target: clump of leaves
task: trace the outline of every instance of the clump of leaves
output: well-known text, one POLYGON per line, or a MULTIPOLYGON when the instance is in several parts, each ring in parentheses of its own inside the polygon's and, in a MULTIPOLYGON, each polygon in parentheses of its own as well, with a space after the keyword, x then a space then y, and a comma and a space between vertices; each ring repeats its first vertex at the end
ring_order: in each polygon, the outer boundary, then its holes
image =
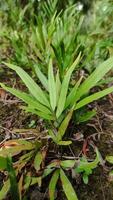
POLYGON ((75 172, 78 173, 83 173, 83 180, 86 185, 88 182, 88 177, 91 173, 92 175, 93 169, 95 169, 98 165, 100 161, 101 164, 102 159, 100 153, 99 154, 97 147, 96 149, 96 155, 97 155, 94 161, 90 162, 87 161, 86 157, 84 157, 81 159, 79 164, 77 168, 75 168, 75 172))
MULTIPOLYGON (((86 184, 88 181, 88 177, 92 172, 93 169, 97 167, 100 162, 101 164, 101 157, 96 147, 96 156, 95 160, 91 162, 87 161, 87 159, 83 160, 82 158, 77 160, 76 159, 70 160, 61 160, 59 159, 51 161, 50 163, 42 168, 45 157, 45 152, 43 151, 39 151, 40 144, 29 152, 25 154, 21 155, 17 161, 12 163, 12 159, 8 156, 11 155, 13 158, 16 153, 16 155, 22 150, 29 149, 24 147, 25 145, 26 147, 30 145, 30 142, 29 144, 24 141, 20 141, 16 140, 15 143, 15 146, 11 147, 9 146, 9 150, 5 149, 4 147, 0 154, 1 155, 0 160, 0 170, 3 170, 8 171, 8 179, 4 182, 4 186, 2 188, 0 192, 0 199, 4 199, 6 195, 9 190, 10 190, 12 197, 12 199, 22 199, 22 197, 29 188, 31 186, 35 184, 38 184, 40 188, 43 179, 49 175, 51 174, 51 178, 49 184, 49 194, 50 200, 56 199, 55 198, 55 193, 56 187, 60 180, 62 184, 63 190, 67 198, 67 199, 72 200, 70 199, 76 200, 78 199, 75 191, 64 170, 69 171, 73 171, 76 173, 83 173, 83 179, 86 184), (30 168, 35 169, 37 175, 33 176, 33 173, 27 168, 27 164, 29 164, 32 159, 33 163, 30 168), (22 142, 24 148, 23 148, 17 145, 21 144, 22 142), (17 183, 17 176, 18 178, 18 185, 17 183), (20 175, 21 170, 22 170, 22 174, 20 175), (36 153, 36 147, 38 151, 36 153), (3 155, 3 151, 5 152, 3 155)), ((6 145, 11 145, 15 141, 8 141, 6 145)))
POLYGON ((44 91, 38 84, 37 85, 34 81, 23 69, 17 66, 11 64, 5 63, 8 67, 16 71, 29 90, 29 94, 25 93, 13 88, 8 87, 1 83, 2 88, 10 92, 14 95, 23 100, 28 106, 24 106, 23 109, 29 112, 36 114, 42 118, 48 120, 51 125, 52 120, 54 124, 54 129, 50 130, 49 133, 54 141, 54 142, 59 143, 62 139, 64 135, 70 120, 72 117, 74 110, 77 110, 90 103, 112 92, 113 90, 113 86, 111 87, 95 93, 91 95, 89 93, 90 89, 94 87, 103 77, 113 66, 113 57, 110 58, 99 66, 86 80, 81 83, 81 78, 75 83, 74 87, 70 89, 70 79, 73 72, 75 70, 78 68, 78 64, 80 60, 80 53, 79 55, 72 65, 69 68, 66 72, 62 81, 61 82, 58 69, 56 74, 53 73, 53 68, 52 59, 50 58, 48 66, 48 78, 41 72, 38 66, 39 65, 35 66, 35 70, 38 78, 45 89, 44 91))
MULTIPOLYGON (((100 65, 86 78, 82 76, 75 80, 74 87, 71 83, 72 76, 79 68, 84 67, 90 72, 93 71, 88 69, 91 65, 89 64, 93 57, 97 58, 96 56, 101 46, 107 44, 95 44, 95 39, 90 35, 92 42, 86 39, 90 37, 87 33, 79 34, 83 27, 83 21, 84 19, 80 12, 77 11, 75 5, 70 7, 58 14, 56 10, 58 0, 53 1, 49 0, 43 4, 43 8, 41 12, 41 17, 36 17, 36 27, 32 22, 34 18, 30 21, 30 25, 33 29, 30 40, 30 44, 32 48, 32 59, 36 62, 35 55, 38 59, 38 63, 33 66, 36 75, 40 82, 40 84, 38 84, 32 79, 30 75, 21 68, 13 64, 3 63, 6 65, 18 74, 28 89, 28 93, 7 86, 0 82, 1 87, 22 100, 27 106, 20 106, 26 111, 35 114, 47 122, 47 132, 44 143, 48 144, 48 140, 52 143, 54 142, 57 146, 62 145, 70 145, 73 141, 65 141, 64 139, 69 140, 65 136, 69 123, 74 113, 90 103, 101 98, 110 93, 113 92, 113 86, 90 95, 90 90, 98 84, 100 84, 101 79, 113 68, 113 57, 111 57, 100 65), (81 54, 77 55, 80 50, 82 50, 85 57, 85 62, 81 62, 81 54), (44 22, 42 21, 46 14, 47 19, 44 22), (43 74, 41 67, 44 66, 44 72, 43 74), (75 30, 76 28, 76 33, 72 34, 75 30), (86 41, 84 47, 82 44, 86 41)), ((51 179, 49 185, 49 195, 51 200, 53 200, 56 187, 59 180, 61 181, 63 189, 66 195, 67 199, 77 200, 77 196, 75 191, 68 178, 65 171, 72 170, 76 173, 82 173, 84 183, 88 183, 88 177, 97 166, 101 160, 98 150, 96 148, 96 157, 94 161, 89 162, 86 157, 83 157, 78 160, 64 160, 60 159, 53 161, 46 165, 45 164, 46 151, 43 150, 43 142, 39 137, 36 141, 29 142, 25 140, 12 140, 5 143, 0 152, 0 169, 10 172, 0 193, 0 197, 3 199, 12 186, 12 180, 16 185, 16 175, 18 182, 18 189, 16 186, 15 190, 17 194, 19 189, 19 198, 21 199, 30 186, 37 184, 41 186, 42 179, 51 173, 51 179), (13 165, 11 160, 5 159, 10 156, 14 157, 13 165), (18 157, 15 162, 15 155, 18 155, 18 157), (33 173, 35 168, 36 173, 33 173), (33 164, 31 165, 31 159, 33 164)), ((14 49, 15 49, 15 61, 21 64, 29 63, 26 52, 26 38, 21 43, 21 36, 23 40, 23 31, 20 38, 10 38, 14 49), (18 48, 18 41, 24 53, 21 53, 21 48, 18 48)), ((19 15, 19 22, 17 13, 15 18, 15 12, 12 12, 10 16, 13 27, 16 19, 18 21, 17 28, 25 26, 24 16, 27 10, 31 8, 29 3, 23 10, 16 8, 19 15)), ((81 115, 79 115, 77 123, 84 122, 96 114, 94 110, 81 115)), ((18 36, 17 32, 13 32, 18 36)), ((95 60, 93 65, 95 65, 95 60)))
MULTIPOLYGON (((10 68, 14 70, 20 77, 29 90, 29 93, 22 92, 16 89, 8 87, 1 83, 2 88, 6 90, 22 100, 28 105, 22 107, 26 112, 30 112, 37 115, 41 118, 46 120, 49 124, 49 129, 46 138, 50 138, 58 145, 68 145, 72 143, 72 141, 64 141, 63 138, 64 137, 69 123, 72 118, 74 110, 78 110, 84 106, 112 92, 113 90, 113 86, 109 88, 103 90, 90 95, 90 89, 94 87, 102 78, 113 66, 113 56, 104 62, 97 68, 94 71, 89 77, 82 81, 83 77, 76 81, 75 85, 71 89, 70 81, 72 73, 77 69, 80 61, 80 53, 74 62, 66 71, 63 80, 60 79, 59 70, 58 68, 55 74, 53 68, 53 63, 52 58, 49 59, 48 68, 48 76, 46 77, 41 71, 37 64, 35 67, 36 74, 42 84, 42 88, 21 68, 13 64, 3 63, 10 68)), ((13 165, 17 167, 17 174, 32 158, 34 161, 34 167, 37 172, 40 168, 43 162, 43 154, 39 152, 36 155, 37 148, 40 148, 39 142, 30 142, 22 140, 11 141, 17 145, 7 149, 7 148, 0 151, 0 155, 5 157, 9 152, 12 156, 24 150, 31 150, 29 152, 19 158, 19 160, 13 165)), ((59 175, 63 186, 63 189, 68 199, 78 199, 71 184, 62 169, 55 172, 50 183, 50 188, 54 186, 55 189, 59 175), (67 186, 69 190, 67 193, 67 186)), ((91 174, 93 169, 98 165, 99 161, 98 156, 92 163, 88 163, 85 158, 80 161, 78 167, 76 168, 76 172, 83 173, 83 179, 85 183, 87 183, 89 174, 91 174)), ((61 163, 66 163, 67 166, 69 161, 71 164, 76 161, 72 162, 67 160, 66 162, 62 161, 53 162, 49 167, 49 171, 45 170, 42 177, 45 177, 53 171, 55 166, 59 167, 64 165, 61 163)), ((36 178, 31 177, 29 184, 24 187, 27 188, 32 184, 37 183, 41 186, 41 177, 36 178)), ((22 176, 19 182, 21 186, 21 182, 22 176)), ((50 192, 50 195, 53 195, 53 193, 50 192)), ((10 145, 11 140, 8 144, 10 145)), ((53 199, 53 197, 50 198, 53 199)))

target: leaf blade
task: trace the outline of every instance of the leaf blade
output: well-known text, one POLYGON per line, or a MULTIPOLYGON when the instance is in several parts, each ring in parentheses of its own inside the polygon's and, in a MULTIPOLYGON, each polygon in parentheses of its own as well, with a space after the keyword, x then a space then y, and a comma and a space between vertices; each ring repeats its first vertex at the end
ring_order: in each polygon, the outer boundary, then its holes
POLYGON ((56 79, 56 100, 58 104, 58 101, 61 87, 61 83, 59 74, 59 70, 57 70, 56 79))
POLYGON ((31 113, 39 116, 43 119, 49 120, 53 120, 55 118, 51 115, 46 113, 36 110, 32 107, 21 106, 21 108, 27 112, 30 112, 31 113))
POLYGON ((36 170, 37 172, 40 168, 40 166, 42 162, 43 158, 41 152, 38 152, 35 157, 34 162, 34 167, 36 170))
POLYGON ((105 61, 101 64, 100 64, 98 68, 96 68, 92 74, 82 83, 78 90, 76 97, 77 100, 79 100, 81 96, 83 96, 85 94, 93 87, 103 78, 105 74, 111 70, 113 66, 113 57, 111 57, 105 61))
POLYGON ((71 104, 76 103, 76 100, 75 96, 76 98, 76 93, 79 86, 83 77, 80 77, 80 78, 75 85, 67 97, 65 107, 66 108, 71 104))
POLYGON ((20 200, 19 190, 18 189, 18 185, 16 177, 16 173, 13 166, 12 162, 12 158, 11 157, 7 157, 7 169, 9 177, 10 183, 10 190, 12 198, 13 199, 20 200))
POLYGON ((7 168, 7 163, 6 158, 5 158, 1 156, 0 157, 0 170, 3 170, 7 168))
POLYGON ((113 164, 113 156, 106 156, 107 163, 108 162, 111 164, 113 164))
POLYGON ((76 110, 92 102, 105 96, 112 92, 113 92, 113 85, 112 87, 105 89, 99 92, 97 92, 87 97, 80 101, 76 104, 75 109, 76 110))
POLYGON ((4 64, 13 70, 16 71, 16 72, 20 77, 26 86, 28 88, 30 92, 38 101, 44 105, 48 106, 48 107, 50 106, 48 100, 45 95, 41 88, 40 88, 30 76, 30 75, 27 74, 22 68, 12 64, 6 63, 4 61, 4 64))
POLYGON ((71 109, 61 124, 59 128, 58 133, 56 137, 57 137, 57 141, 58 141, 62 140, 62 136, 63 137, 68 126, 68 125, 73 113, 73 109, 71 109))
POLYGON ((48 73, 48 80, 49 90, 50 102, 53 112, 55 110, 56 104, 56 87, 54 78, 53 69, 52 63, 52 59, 51 58, 49 62, 48 73))
POLYGON ((64 108, 67 94, 68 90, 68 87, 71 75, 74 70, 80 59, 80 55, 81 55, 80 53, 74 62, 68 70, 65 76, 64 77, 61 87, 61 90, 58 103, 56 114, 57 118, 60 116, 64 108))
POLYGON ((33 105, 31 106, 35 108, 38 110, 43 112, 47 114, 51 114, 51 111, 46 107, 41 104, 36 100, 34 99, 28 94, 24 92, 22 92, 16 89, 5 86, 3 83, 0 83, 0 86, 7 91, 11 93, 17 97, 22 100, 29 105, 33 105))
POLYGON ((47 91, 48 91, 48 81, 45 75, 42 73, 37 64, 35 64, 34 67, 36 74, 42 84, 47 91))
POLYGON ((0 191, 0 200, 3 200, 6 196, 10 188, 10 180, 8 179, 9 180, 5 181, 3 186, 1 190, 0 191))
POLYGON ((63 189, 68 200, 78 200, 77 196, 70 182, 66 176, 63 170, 61 168, 60 171, 60 176, 63 188, 63 189))
POLYGON ((55 198, 54 199, 55 194, 55 190, 56 186, 59 176, 59 169, 57 170, 55 170, 54 174, 53 174, 49 184, 49 194, 50 200, 54 200, 55 198))

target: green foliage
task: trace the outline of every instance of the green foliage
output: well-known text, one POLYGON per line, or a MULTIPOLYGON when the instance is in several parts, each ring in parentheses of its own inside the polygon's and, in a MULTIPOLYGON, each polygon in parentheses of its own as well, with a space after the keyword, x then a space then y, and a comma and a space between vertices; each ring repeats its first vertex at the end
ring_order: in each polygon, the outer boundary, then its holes
POLYGON ((102 158, 97 148, 95 149, 96 153, 96 157, 93 162, 86 161, 88 160, 84 157, 83 157, 78 160, 56 160, 52 162, 48 165, 47 166, 44 172, 44 177, 47 176, 54 171, 54 172, 52 175, 52 176, 49 187, 49 191, 51 199, 54 199, 55 192, 55 188, 59 178, 60 179, 61 179, 63 190, 68 200, 69 199, 78 199, 73 187, 70 182, 64 171, 65 170, 70 170, 70 169, 75 171, 75 173, 80 173, 82 174, 84 183, 86 184, 88 183, 88 179, 89 175, 93 173, 93 171, 98 165, 102 163, 102 158), (56 168, 60 168, 60 170, 58 169, 56 168))
POLYGON ((0 170, 5 170, 7 167, 7 162, 5 158, 0 156, 0 170))
POLYGON ((81 173, 82 171, 83 175, 83 180, 86 185, 88 182, 88 177, 91 173, 92 175, 92 170, 96 168, 101 161, 102 159, 100 153, 99 154, 98 149, 96 149, 96 157, 94 161, 92 162, 88 162, 86 158, 84 157, 81 159, 79 164, 77 168, 75 168, 76 173, 81 173))
POLYGON ((34 162, 34 168, 38 171, 40 168, 40 166, 43 160, 42 154, 39 152, 38 152, 35 157, 34 162))
MULTIPOLYGON (((46 153, 43 149, 54 142, 59 152, 61 147, 69 145, 73 142, 66 137, 66 133, 70 134, 68 128, 71 121, 78 124, 91 119, 96 114, 95 110, 87 111, 87 105, 113 92, 113 86, 100 91, 101 87, 98 88, 98 92, 92 92, 91 89, 113 81, 112 77, 105 77, 113 66, 113 40, 111 36, 112 30, 112 17, 113 15, 112 2, 108 0, 103 2, 99 1, 92 5, 92 9, 85 16, 82 11, 78 9, 78 4, 73 4, 74 1, 66 1, 65 9, 61 9, 63 2, 56 0, 50 0, 37 2, 35 1, 29 1, 25 6, 24 2, 8 0, 7 2, 0 3, 1 6, 0 11, 0 36, 4 43, 1 47, 1 61, 5 61, 4 64, 17 73, 27 88, 26 93, 17 89, 9 87, 2 83, 0 85, 3 89, 11 93, 26 103, 20 107, 26 111, 36 115, 47 122, 44 126, 47 132, 46 136, 42 139, 30 142, 24 139, 12 140, 7 141, 4 147, 0 149, 0 170, 8 171, 8 175, 6 175, 6 180, 0 192, 0 199, 4 199, 10 189, 13 199, 20 199, 24 196, 23 193, 28 190, 30 186, 36 184, 40 187, 43 179, 50 174, 49 192, 50 200, 55 199, 55 192, 60 179, 62 187, 67 199, 78 199, 73 187, 67 176, 67 171, 72 170, 76 173, 82 174, 84 183, 87 184, 89 176, 101 161, 101 156, 96 148, 96 158, 90 163, 87 158, 83 156, 77 160, 54 160, 47 164, 48 160, 45 161, 46 157, 46 153), (13 157, 18 154, 16 161, 12 161, 9 157, 13 157), (27 74, 29 68, 31 75, 27 74), (16 181, 16 175, 18 178, 18 184, 16 181), (34 79, 34 72, 36 76, 34 79), (12 192, 14 188, 15 193, 12 192), (9 49, 12 50, 11 54, 9 49), (82 70, 84 73, 81 75, 82 70), (3 50, 5 48, 5 54, 3 50)), ((107 156, 106 160, 112 164, 112 156, 107 156)))
POLYGON ((1 192, 0 190, 0 198, 1 200, 4 199, 4 198, 6 195, 9 189, 10 189, 11 195, 13 200, 14 199, 20 200, 19 195, 18 186, 16 178, 16 174, 12 164, 12 160, 11 157, 5 157, 7 158, 3 157, 0 157, 0 159, 2 162, 2 168, 0 169, 5 170, 9 171, 8 172, 9 179, 4 183, 4 187, 3 185, 1 192))
POLYGON ((60 172, 60 176, 63 188, 63 189, 68 200, 78 200, 77 196, 70 182, 66 176, 63 170, 61 168, 60 172))
MULTIPOLYGON (((28 104, 28 107, 22 107, 28 112, 30 112, 38 115, 42 118, 51 121, 58 124, 58 129, 56 130, 58 133, 56 136, 54 130, 52 130, 53 132, 52 137, 55 143, 64 144, 61 142, 69 123, 72 117, 74 109, 75 110, 77 110, 86 105, 112 92, 113 90, 113 86, 96 93, 92 94, 93 95, 88 94, 91 88, 95 86, 103 77, 113 66, 113 57, 110 58, 104 62, 97 68, 92 73, 88 78, 80 84, 81 80, 79 80, 71 90, 69 93, 70 85, 70 79, 72 75, 72 73, 75 69, 77 65, 80 60, 80 53, 79 55, 72 65, 69 68, 66 72, 62 81, 59 78, 60 84, 60 88, 58 89, 56 87, 55 80, 55 76, 53 72, 53 67, 51 58, 48 65, 48 78, 47 78, 40 72, 42 76, 40 77, 41 83, 47 82, 48 84, 48 91, 42 90, 42 88, 21 68, 15 65, 5 63, 7 66, 17 72, 17 73, 20 77, 29 90, 29 94, 21 92, 17 90, 7 87, 3 84, 1 82, 1 86, 6 90, 17 96, 17 97, 21 99, 26 103, 28 104), (57 90, 60 90, 59 91, 59 96, 55 96, 58 94, 57 90), (84 95, 88 95, 86 96, 84 98, 84 95), (60 119, 62 119, 61 121, 60 123, 60 119)), ((56 126, 55 129, 57 128, 56 126)))
POLYGON ((15 170, 14 170, 11 157, 7 157, 6 161, 7 159, 7 169, 9 177, 10 183, 10 188, 12 199, 13 200, 18 199, 16 200, 20 200, 18 188, 18 184, 17 183, 15 170))
POLYGON ((56 88, 54 76, 53 71, 52 60, 50 59, 48 70, 48 81, 49 89, 48 87, 49 91, 49 95, 51 107, 53 111, 54 111, 56 107, 56 102, 57 104, 56 99, 56 88))
POLYGON ((110 163, 111 164, 113 164, 113 156, 106 156, 106 161, 110 163))
POLYGON ((54 200, 55 192, 56 186, 59 176, 59 171, 60 173, 59 169, 57 170, 56 170, 52 176, 51 180, 49 184, 49 194, 50 200, 54 200))
POLYGON ((82 113, 82 109, 80 113, 80 110, 77 114, 76 112, 74 118, 76 122, 76 123, 80 124, 81 123, 89 121, 90 119, 96 115, 96 111, 94 110, 90 111, 86 111, 86 113, 84 109, 82 113))
POLYGON ((3 186, 1 190, 0 191, 0 200, 3 200, 6 196, 10 188, 10 180, 8 179, 9 180, 5 181, 3 186))

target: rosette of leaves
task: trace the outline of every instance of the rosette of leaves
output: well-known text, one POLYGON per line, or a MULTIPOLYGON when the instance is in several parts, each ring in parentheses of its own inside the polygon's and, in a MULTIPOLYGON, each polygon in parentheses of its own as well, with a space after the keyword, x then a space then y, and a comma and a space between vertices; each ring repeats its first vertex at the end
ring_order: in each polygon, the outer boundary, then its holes
POLYGON ((70 82, 71 76, 74 71, 78 69, 80 58, 80 53, 73 64, 66 69, 64 77, 62 81, 60 79, 59 70, 57 69, 56 73, 54 73, 53 66, 52 58, 49 59, 48 70, 48 76, 46 77, 41 71, 38 65, 35 65, 35 70, 36 74, 40 81, 42 87, 33 80, 28 73, 27 73, 21 68, 17 66, 12 64, 4 63, 6 65, 10 68, 14 70, 20 77, 28 89, 28 93, 23 92, 16 89, 5 86, 3 83, 0 83, 1 87, 14 95, 26 103, 28 105, 22 107, 26 112, 30 112, 37 115, 41 118, 50 122, 50 126, 52 122, 53 124, 52 128, 48 131, 54 142, 58 144, 63 144, 62 139, 64 135, 70 121, 75 110, 78 110, 84 106, 89 104, 94 101, 105 96, 113 91, 113 86, 103 90, 90 95, 90 89, 94 87, 104 76, 113 66, 113 57, 111 57, 96 68, 89 77, 82 81, 83 76, 78 79, 72 89, 70 86, 70 82))

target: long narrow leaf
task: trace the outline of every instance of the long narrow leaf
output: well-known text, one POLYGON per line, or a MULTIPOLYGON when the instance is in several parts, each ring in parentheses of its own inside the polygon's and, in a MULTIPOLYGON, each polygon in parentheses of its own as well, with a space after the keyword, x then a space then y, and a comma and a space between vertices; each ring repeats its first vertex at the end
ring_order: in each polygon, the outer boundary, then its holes
POLYGON ((58 141, 62 140, 62 138, 64 135, 69 123, 73 113, 73 110, 70 110, 70 111, 65 118, 61 124, 58 131, 57 139, 58 141))
POLYGON ((112 87, 105 89, 104 90, 91 95, 85 98, 76 104, 75 109, 76 110, 90 103, 103 97, 107 95, 112 92, 113 92, 113 85, 112 87))
POLYGON ((43 49, 45 49, 45 39, 43 29, 43 22, 41 18, 42 17, 38 18, 38 31, 40 39, 43 49))
POLYGON ((50 200, 54 200, 55 198, 55 192, 56 186, 59 176, 59 170, 60 169, 56 170, 52 176, 49 186, 49 194, 50 200))
POLYGON ((40 170, 40 166, 43 160, 43 158, 41 152, 38 152, 35 157, 34 162, 34 167, 36 170, 36 171, 40 170))
POLYGON ((49 120, 53 120, 55 118, 53 116, 43 112, 36 110, 32 107, 21 106, 21 108, 27 112, 29 112, 33 114, 35 114, 39 116, 43 119, 49 120))
POLYGON ((63 189, 68 200, 78 200, 76 193, 74 190, 74 189, 71 184, 67 177, 62 169, 60 169, 60 176, 62 183, 63 189))
POLYGON ((0 156, 0 170, 5 170, 7 167, 7 163, 6 158, 0 156))
POLYGON ((60 164, 63 168, 67 169, 68 168, 72 168, 76 165, 74 164, 78 162, 75 160, 64 160, 60 162, 62 163, 60 164))
POLYGON ((77 58, 70 68, 69 69, 64 77, 63 83, 62 83, 60 95, 58 103, 58 105, 56 113, 57 118, 60 116, 64 108, 67 94, 69 83, 71 75, 74 70, 80 59, 80 53, 77 58))
POLYGON ((48 91, 48 81, 45 75, 42 73, 37 64, 35 64, 34 67, 36 74, 42 84, 47 91, 48 91))
POLYGON ((73 105, 71 104, 76 103, 76 99, 75 96, 76 98, 76 93, 79 86, 83 77, 81 77, 77 82, 69 94, 66 100, 65 108, 67 108, 70 104, 73 105))
POLYGON ((50 59, 48 71, 48 81, 49 87, 50 101, 53 112, 54 111, 56 106, 56 87, 54 78, 53 69, 52 63, 52 59, 50 59))
POLYGON ((7 91, 11 93, 17 97, 22 100, 29 105, 32 105, 32 107, 40 111, 45 113, 46 114, 51 114, 51 111, 46 107, 39 103, 38 101, 33 98, 28 94, 24 92, 22 92, 16 89, 5 86, 3 83, 0 83, 0 86, 7 91))
POLYGON ((36 146, 36 145, 32 143, 22 139, 22 140, 20 139, 16 139, 18 140, 9 140, 9 141, 5 143, 6 148, 2 148, 0 152, 0 156, 3 156, 4 157, 12 155, 12 156, 17 154, 24 150, 31 150, 35 148, 36 146))
POLYGON ((48 101, 43 91, 42 90, 34 81, 23 69, 15 65, 7 63, 3 63, 6 65, 10 68, 14 70, 18 74, 25 84, 29 90, 32 95, 41 103, 49 107, 50 106, 48 101))
POLYGON ((7 169, 10 181, 10 190, 12 198, 12 200, 20 200, 18 186, 16 178, 16 174, 14 169, 13 166, 11 157, 7 157, 7 169))
POLYGON ((58 102, 60 91, 61 87, 61 83, 59 74, 59 70, 58 69, 56 76, 56 101, 58 102))
POLYGON ((10 188, 10 180, 8 179, 9 180, 5 181, 3 186, 1 190, 0 191, 0 200, 6 199, 5 198, 10 188))
POLYGON ((111 70, 113 66, 113 57, 112 57, 108 59, 101 64, 99 65, 101 66, 97 67, 95 71, 84 81, 80 87, 77 92, 76 99, 79 100, 81 96, 83 96, 85 94, 100 81, 104 76, 108 71, 109 73, 109 70, 111 70))

